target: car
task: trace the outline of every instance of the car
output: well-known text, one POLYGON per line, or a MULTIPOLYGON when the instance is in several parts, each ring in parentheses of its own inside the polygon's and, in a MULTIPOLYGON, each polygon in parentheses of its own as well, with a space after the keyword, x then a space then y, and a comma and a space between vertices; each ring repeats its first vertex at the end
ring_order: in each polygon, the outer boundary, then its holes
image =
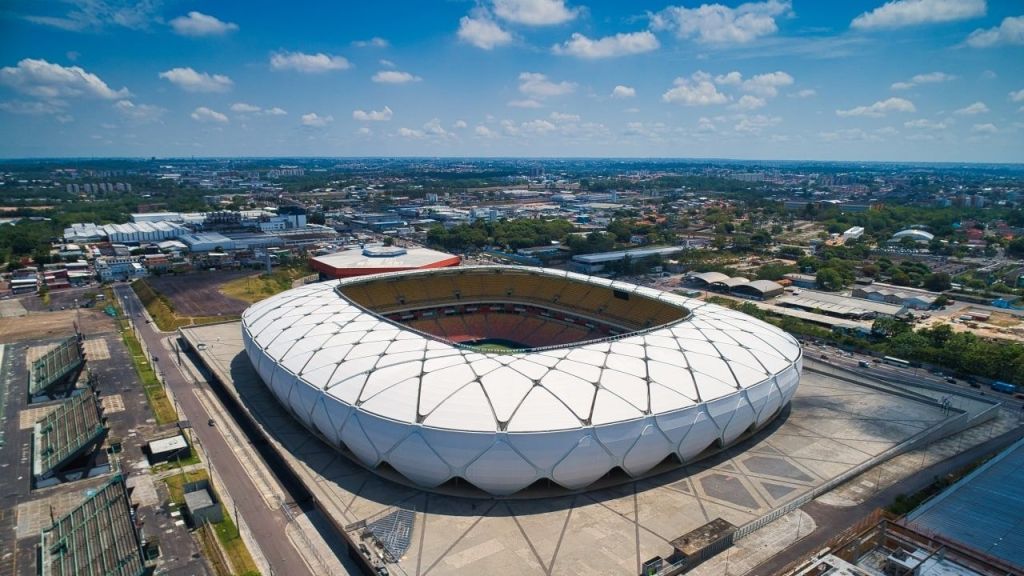
POLYGON ((821 354, 820 357, 821 359, 826 360, 829 358, 827 354, 821 354))
POLYGON ((869 368, 870 366, 871 365, 867 362, 865 361, 859 361, 858 364, 859 367, 865 368, 869 368))
POLYGON ((952 384, 956 384, 957 382, 954 378, 950 377, 947 377, 945 381, 952 384))
POLYGON ((376 568, 376 572, 377 576, 389 576, 390 574, 388 570, 385 566, 379 566, 376 568))
POLYGON ((370 560, 371 556, 370 552, 364 543, 359 543, 359 550, 362 555, 366 558, 370 560))
POLYGON ((215 422, 214 419, 210 418, 208 421, 208 426, 215 426, 215 422))

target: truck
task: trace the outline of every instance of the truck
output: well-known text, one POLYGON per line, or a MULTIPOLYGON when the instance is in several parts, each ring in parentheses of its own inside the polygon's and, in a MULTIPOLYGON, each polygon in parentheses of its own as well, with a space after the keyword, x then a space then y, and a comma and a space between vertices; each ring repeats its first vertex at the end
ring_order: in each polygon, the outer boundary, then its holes
POLYGON ((1016 385, 1012 384, 1002 381, 996 381, 991 384, 991 389, 995 391, 1002 392, 1009 394, 1013 394, 1017 392, 1018 387, 1016 385))

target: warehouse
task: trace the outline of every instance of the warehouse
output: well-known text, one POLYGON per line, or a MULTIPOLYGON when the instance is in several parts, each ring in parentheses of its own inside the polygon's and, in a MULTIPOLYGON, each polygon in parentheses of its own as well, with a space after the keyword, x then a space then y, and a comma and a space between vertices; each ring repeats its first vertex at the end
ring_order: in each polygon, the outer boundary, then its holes
POLYGON ((459 256, 424 248, 411 248, 375 245, 359 249, 353 248, 330 254, 315 257, 310 260, 311 267, 326 278, 343 278, 380 273, 419 269, 441 268, 458 265, 462 260, 459 256))

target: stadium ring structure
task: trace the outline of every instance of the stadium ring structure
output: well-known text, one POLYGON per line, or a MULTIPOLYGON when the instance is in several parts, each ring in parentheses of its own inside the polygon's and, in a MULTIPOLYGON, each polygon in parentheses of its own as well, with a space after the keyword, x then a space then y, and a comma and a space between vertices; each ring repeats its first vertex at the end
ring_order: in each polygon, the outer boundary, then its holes
POLYGON ((307 285, 273 296, 250 307, 242 316, 243 338, 249 359, 273 394, 303 425, 371 469, 391 467, 416 486, 431 489, 465 481, 488 494, 500 497, 552 482, 568 490, 582 490, 618 468, 631 477, 641 477, 667 460, 687 463, 733 443, 769 423, 791 399, 800 381, 802 350, 795 338, 771 325, 731 309, 632 284, 556 270, 507 266, 481 266, 391 273, 307 285))

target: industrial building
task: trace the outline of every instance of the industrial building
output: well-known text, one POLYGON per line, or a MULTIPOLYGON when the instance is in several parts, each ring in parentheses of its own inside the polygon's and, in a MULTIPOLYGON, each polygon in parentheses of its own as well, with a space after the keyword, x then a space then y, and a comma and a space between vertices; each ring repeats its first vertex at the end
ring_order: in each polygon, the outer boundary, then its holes
POLYGON ((779 306, 800 309, 846 319, 870 319, 880 316, 897 316, 906 310, 902 304, 893 304, 846 296, 839 294, 806 289, 797 294, 788 294, 778 298, 775 304, 779 306))
POLYGON ((609 264, 615 262, 620 262, 627 259, 634 261, 641 261, 648 258, 665 257, 690 249, 689 245, 683 246, 655 247, 598 253, 573 256, 572 261, 577 271, 590 274, 599 273, 609 264))

